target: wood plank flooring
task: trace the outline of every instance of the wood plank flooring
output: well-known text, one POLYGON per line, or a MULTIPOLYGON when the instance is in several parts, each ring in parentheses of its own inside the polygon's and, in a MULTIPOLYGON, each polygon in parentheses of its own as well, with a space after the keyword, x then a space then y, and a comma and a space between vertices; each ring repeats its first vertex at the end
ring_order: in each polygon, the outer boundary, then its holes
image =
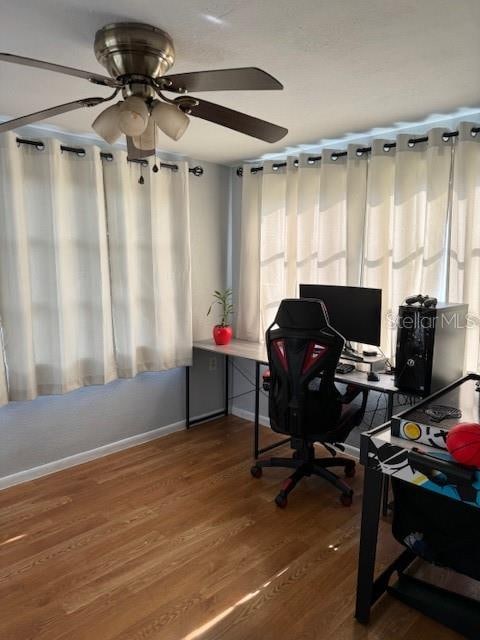
MULTIPOLYGON (((352 508, 341 507, 336 491, 317 477, 304 480, 293 492, 287 510, 280 510, 272 503, 281 482, 289 470, 267 469, 260 481, 250 477, 252 424, 238 418, 228 417, 0 492, 0 639, 5 640, 398 640, 422 639, 453 640, 460 637, 387 596, 376 607, 370 626, 363 627, 353 620, 362 481, 361 468, 352 482, 356 495, 352 508)), ((379 548, 379 565, 387 564, 398 549, 384 523, 379 548)), ((276 437, 265 428, 262 434, 265 443, 276 437)))

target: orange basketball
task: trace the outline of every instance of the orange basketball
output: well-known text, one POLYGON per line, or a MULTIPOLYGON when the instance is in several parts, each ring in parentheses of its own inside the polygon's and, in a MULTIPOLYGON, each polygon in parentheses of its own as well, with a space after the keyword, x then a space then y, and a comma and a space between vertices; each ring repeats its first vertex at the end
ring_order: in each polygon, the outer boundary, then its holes
POLYGON ((459 423, 448 432, 447 439, 447 446, 448 450, 455 460, 462 464, 475 467, 480 468, 480 423, 459 423))

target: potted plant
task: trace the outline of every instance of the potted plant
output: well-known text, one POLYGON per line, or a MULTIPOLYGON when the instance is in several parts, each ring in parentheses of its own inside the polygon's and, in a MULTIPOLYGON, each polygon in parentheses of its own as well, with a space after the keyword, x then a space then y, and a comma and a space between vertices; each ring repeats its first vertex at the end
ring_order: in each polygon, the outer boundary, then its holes
POLYGON ((210 314, 214 305, 219 305, 221 309, 221 319, 220 324, 215 325, 213 329, 213 336, 214 340, 217 345, 224 345, 229 344, 233 335, 233 331, 230 323, 230 319, 233 312, 232 295, 232 290, 228 288, 222 291, 215 290, 213 295, 214 299, 207 312, 207 316, 210 314))

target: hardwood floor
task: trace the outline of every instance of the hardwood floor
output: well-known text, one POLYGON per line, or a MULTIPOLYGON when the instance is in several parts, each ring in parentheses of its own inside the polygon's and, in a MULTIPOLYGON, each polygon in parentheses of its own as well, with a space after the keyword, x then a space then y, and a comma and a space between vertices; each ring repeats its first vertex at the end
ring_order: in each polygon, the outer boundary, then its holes
MULTIPOLYGON (((387 596, 377 605, 370 626, 363 627, 353 620, 361 496, 361 469, 352 483, 356 493, 352 508, 341 507, 336 491, 317 477, 304 480, 295 490, 285 511, 272 503, 281 481, 289 471, 269 468, 259 481, 250 477, 252 425, 233 416, 219 420, 0 492, 0 637, 5 640, 366 640, 456 639, 460 637, 387 596)), ((387 564, 398 547, 391 539, 385 523, 379 546, 379 563, 387 564)), ((265 428, 264 442, 275 437, 265 428)))

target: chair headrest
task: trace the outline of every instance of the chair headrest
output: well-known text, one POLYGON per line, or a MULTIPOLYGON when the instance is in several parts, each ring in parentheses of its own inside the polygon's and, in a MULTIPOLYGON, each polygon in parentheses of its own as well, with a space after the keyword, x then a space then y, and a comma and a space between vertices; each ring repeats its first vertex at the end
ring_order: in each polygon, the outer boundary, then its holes
POLYGON ((289 329, 320 330, 329 326, 329 320, 327 310, 323 302, 317 299, 284 299, 280 304, 274 321, 279 327, 289 329))

